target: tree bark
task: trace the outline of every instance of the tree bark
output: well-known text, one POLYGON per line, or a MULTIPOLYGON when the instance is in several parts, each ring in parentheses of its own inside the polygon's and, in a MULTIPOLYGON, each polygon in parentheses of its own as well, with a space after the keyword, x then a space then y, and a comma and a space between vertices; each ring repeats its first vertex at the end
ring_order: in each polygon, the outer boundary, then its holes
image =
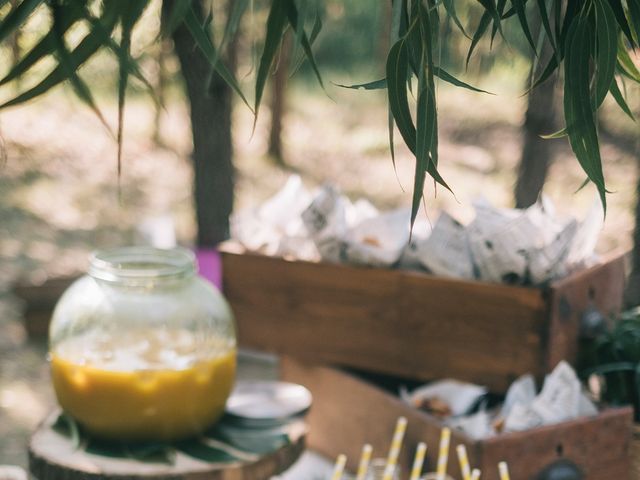
POLYGON ((633 236, 633 245, 631 269, 625 293, 625 304, 628 308, 640 305, 640 170, 638 173, 636 192, 635 225, 633 236))
MULTIPOLYGON (((515 198, 516 208, 526 208, 536 202, 543 188, 554 153, 553 141, 543 139, 539 135, 551 133, 557 129, 555 99, 555 89, 559 75, 555 74, 531 91, 528 97, 528 106, 522 130, 524 139, 523 146, 515 189, 515 198)), ((540 55, 537 67, 533 73, 537 79, 553 54, 553 50, 548 42, 544 42, 540 55)), ((539 32, 543 28, 540 19, 533 32, 539 32)))
MULTIPOLYGON (((189 102, 193 142, 194 188, 195 206, 197 222, 197 246, 202 247, 212 247, 229 238, 229 219, 233 206, 234 170, 232 162, 231 111, 231 90, 221 77, 212 71, 210 63, 200 51, 186 27, 182 24, 172 34, 175 50, 179 60, 189 102)), ((167 13, 174 0, 163 0, 163 12, 167 13)), ((194 2, 194 6, 204 22, 201 2, 194 2)))
POLYGON ((272 82, 271 117, 271 124, 269 140, 268 153, 277 165, 282 166, 286 165, 282 142, 283 119, 286 108, 286 89, 289 72, 289 67, 292 45, 292 39, 290 31, 282 43, 278 67, 273 77, 272 82))

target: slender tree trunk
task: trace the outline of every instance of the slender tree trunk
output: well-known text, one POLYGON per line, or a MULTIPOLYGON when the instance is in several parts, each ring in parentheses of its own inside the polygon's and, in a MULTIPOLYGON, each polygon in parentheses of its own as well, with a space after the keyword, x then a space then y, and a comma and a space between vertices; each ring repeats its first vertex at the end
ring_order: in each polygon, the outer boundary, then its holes
MULTIPOLYGON (((215 246, 229 237, 229 217, 232 211, 233 203, 234 171, 232 162, 231 115, 231 90, 217 74, 213 74, 209 63, 195 44, 192 37, 183 24, 172 33, 176 53, 179 60, 189 102, 193 141, 194 184, 195 204, 198 231, 197 236, 197 246, 203 247, 215 246)), ((165 14, 172 4, 173 0, 164 0, 163 9, 165 14)), ((200 2, 194 2, 194 6, 202 18, 202 6, 200 2)))
MULTIPOLYGON (((551 133, 556 130, 555 88, 557 81, 557 74, 553 76, 529 93, 528 106, 523 127, 523 135, 524 139, 515 192, 515 202, 517 208, 526 208, 536 202, 543 188, 554 153, 553 141, 542 139, 539 135, 551 133)), ((552 48, 545 42, 535 74, 536 79, 553 53, 552 48)))
POLYGON ((282 166, 286 165, 282 142, 283 119, 286 109, 286 89, 289 72, 288 65, 289 67, 292 45, 292 39, 290 31, 282 44, 281 49, 278 67, 272 79, 271 118, 271 124, 269 140, 268 153, 277 165, 282 166))
POLYGON ((640 168, 639 168, 636 191, 635 223, 635 227, 633 235, 633 245, 631 269, 625 294, 625 303, 627 307, 631 307, 640 305, 640 168))

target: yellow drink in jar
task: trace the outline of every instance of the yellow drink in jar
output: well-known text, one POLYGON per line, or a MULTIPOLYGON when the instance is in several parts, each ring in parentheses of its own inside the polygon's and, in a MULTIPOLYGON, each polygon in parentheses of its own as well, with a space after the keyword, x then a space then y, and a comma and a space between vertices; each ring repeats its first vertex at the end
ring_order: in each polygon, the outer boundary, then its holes
POLYGON ((203 340, 185 329, 145 328, 119 335, 102 332, 94 332, 74 337, 59 344, 51 353, 51 370, 55 392, 61 407, 93 435, 118 440, 174 440, 198 434, 214 423, 223 413, 225 404, 233 386, 236 367, 236 352, 234 343, 213 338, 203 340))

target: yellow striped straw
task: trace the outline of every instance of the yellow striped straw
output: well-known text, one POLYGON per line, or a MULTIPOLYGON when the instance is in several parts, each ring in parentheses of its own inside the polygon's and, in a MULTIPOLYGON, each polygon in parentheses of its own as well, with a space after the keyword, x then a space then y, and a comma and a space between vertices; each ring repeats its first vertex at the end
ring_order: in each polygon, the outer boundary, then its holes
POLYGON ((476 468, 472 470, 471 475, 471 480, 479 480, 481 473, 482 472, 478 469, 476 468))
POLYGON ((337 457, 336 461, 332 475, 331 480, 341 480, 347 459, 345 454, 341 454, 337 457))
POLYGON ((404 417, 399 417, 397 421, 388 456, 383 478, 383 480, 392 480, 395 470, 407 424, 407 419, 404 417))
POLYGON ((372 453, 372 446, 369 444, 365 444, 363 447, 360 460, 359 465, 357 472, 356 480, 364 480, 367 473, 372 453))
POLYGON ((441 434, 439 450, 437 465, 437 480, 444 480, 446 474, 448 459, 449 448, 451 432, 449 428, 445 427, 442 430, 441 434))
POLYGON ((418 480, 421 474, 426 452, 427 450, 427 446, 425 442, 420 442, 417 446, 416 452, 410 478, 410 480, 418 480))
POLYGON ((467 453, 466 448, 464 444, 459 444, 456 448, 463 480, 471 480, 471 473, 467 453))
POLYGON ((510 480, 510 477, 507 464, 507 463, 503 461, 498 464, 499 476, 500 474, 500 480, 510 480))

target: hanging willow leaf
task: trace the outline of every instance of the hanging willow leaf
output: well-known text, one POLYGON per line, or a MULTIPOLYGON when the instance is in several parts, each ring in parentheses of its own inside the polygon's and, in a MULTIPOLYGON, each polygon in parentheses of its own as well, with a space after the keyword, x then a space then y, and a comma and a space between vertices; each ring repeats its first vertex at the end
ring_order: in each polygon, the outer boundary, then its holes
MULTIPOLYGON (((293 76, 299 69, 303 63, 306 57, 304 51, 300 54, 295 53, 300 47, 299 45, 294 43, 294 52, 292 55, 292 59, 293 65, 290 70, 290 76, 293 76)), ((319 10, 317 11, 315 17, 314 22, 311 33, 309 36, 309 41, 312 47, 322 28, 322 17, 319 10)))
MULTIPOLYGON (((625 36, 632 46, 637 46, 638 39, 632 32, 628 21, 625 12, 623 5, 621 0, 609 0, 609 3, 616 18, 617 23, 623 32, 625 36)), ((636 0, 627 0, 627 4, 629 7, 629 11, 631 8, 631 4, 639 2, 636 0)))
POLYGON ((623 39, 619 39, 619 42, 617 52, 617 67, 619 72, 637 83, 640 83, 640 72, 630 57, 628 52, 624 45, 623 39))
POLYGON ((511 0, 513 7, 515 10, 523 32, 526 38, 534 53, 537 55, 536 46, 530 31, 527 18, 525 0, 511 0))
POLYGON ((139 20, 148 4, 148 0, 128 0, 126 7, 121 12, 121 42, 118 51, 119 74, 118 91, 118 106, 117 149, 117 165, 118 179, 121 175, 122 155, 124 115, 125 100, 129 74, 129 64, 131 40, 132 32, 135 25, 139 20))
POLYGON ((316 63, 311 47, 311 43, 304 29, 304 25, 299 19, 298 11, 296 6, 294 0, 284 0, 286 13, 290 24, 296 34, 296 38, 300 37, 300 42, 306 57, 310 64, 321 87, 324 89, 324 84, 319 70, 316 63))
POLYGON ((193 0, 179 0, 171 3, 169 10, 166 14, 161 16, 161 32, 164 37, 169 38, 179 25, 182 24, 186 15, 192 7, 193 0))
POLYGON ((346 85, 342 84, 333 84, 339 87, 351 89, 361 90, 370 90, 387 89, 387 83, 386 78, 382 78, 384 79, 377 80, 370 82, 359 84, 346 85))
POLYGON ((541 138, 546 139, 557 139, 567 137, 567 130, 568 129, 564 128, 560 130, 551 134, 544 135, 540 135, 541 138))
POLYGON ((223 62, 218 61, 218 55, 217 50, 214 46, 206 30, 200 23, 196 13, 192 7, 187 13, 184 18, 184 23, 191 34, 198 47, 209 61, 212 67, 220 76, 240 97, 247 107, 253 111, 232 72, 229 71, 223 62))
POLYGON ((618 105, 625 114, 635 122, 636 120, 623 95, 619 88, 617 83, 614 78, 610 86, 610 91, 613 97, 618 105))
MULTIPOLYGON (((635 35, 635 46, 637 47, 640 43, 640 0, 627 0, 627 3, 630 21, 631 26, 635 35)), ((633 47, 634 43, 631 39, 630 42, 633 47)))
POLYGON ((433 67, 434 75, 438 77, 442 80, 452 85, 463 88, 473 91, 481 93, 486 93, 492 95, 496 95, 488 91, 483 90, 461 81, 440 67, 433 67))
POLYGON ((391 48, 387 58, 386 68, 388 89, 388 101, 390 109, 399 131, 410 151, 415 154, 416 148, 416 133, 411 116, 407 94, 406 84, 409 65, 408 55, 406 41, 406 37, 402 37, 391 48))
POLYGON ((474 34, 470 45, 466 60, 466 65, 468 69, 469 62, 473 52, 479 42, 485 33, 491 21, 491 15, 485 11, 482 16, 474 34))
MULTIPOLYGON (((65 67, 59 63, 53 71, 49 74, 40 82, 28 90, 0 105, 0 109, 17 105, 26 102, 43 94, 68 79, 65 67)), ((74 49, 69 54, 69 62, 78 68, 97 52, 104 45, 101 34, 92 29, 74 49)), ((116 9, 105 6, 103 14, 100 18, 104 28, 110 32, 114 29, 118 19, 118 13, 116 9)), ((113 5, 113 1, 109 3, 104 5, 113 5)))
POLYGON ((56 0, 49 4, 53 20, 52 27, 54 33, 55 53, 66 78, 70 83, 78 98, 90 108, 109 132, 110 128, 100 110, 97 106, 89 88, 76 71, 78 66, 68 50, 65 42, 63 26, 66 22, 63 20, 67 15, 68 10, 61 6, 56 0))
POLYGON ((557 44, 554 34, 551 27, 550 20, 546 5, 546 0, 537 0, 538 10, 540 14, 541 22, 550 45, 551 45, 555 56, 559 55, 557 44))
POLYGON ((56 47, 56 35, 64 35, 70 27, 83 18, 83 9, 79 8, 73 3, 68 10, 67 14, 62 18, 56 30, 51 30, 25 55, 12 68, 0 81, 1 86, 24 75, 30 69, 40 61, 54 54, 56 47))
POLYGON ((24 25, 29 16, 39 7, 43 0, 23 0, 22 2, 18 3, 0 23, 0 42, 4 41, 7 37, 24 25))
POLYGON ((266 34, 263 51, 260 59, 255 86, 255 106, 254 129, 266 81, 281 40, 287 21, 285 0, 273 0, 267 21, 266 28, 266 34))
POLYGON ((605 98, 614 79, 617 53, 617 44, 619 32, 614 14, 607 0, 594 0, 596 29, 596 52, 594 56, 595 62, 595 110, 601 105, 605 98))
POLYGON ((458 28, 465 37, 470 38, 466 32, 457 14, 455 6, 454 0, 442 0, 442 2, 446 11, 449 16, 454 22, 458 28))
POLYGON ((605 212, 606 214, 606 192, 594 115, 592 107, 589 89, 589 66, 591 49, 589 31, 589 21, 584 17, 576 17, 568 31, 567 37, 565 65, 564 109, 568 135, 571 146, 580 164, 590 180, 596 185, 605 212))

